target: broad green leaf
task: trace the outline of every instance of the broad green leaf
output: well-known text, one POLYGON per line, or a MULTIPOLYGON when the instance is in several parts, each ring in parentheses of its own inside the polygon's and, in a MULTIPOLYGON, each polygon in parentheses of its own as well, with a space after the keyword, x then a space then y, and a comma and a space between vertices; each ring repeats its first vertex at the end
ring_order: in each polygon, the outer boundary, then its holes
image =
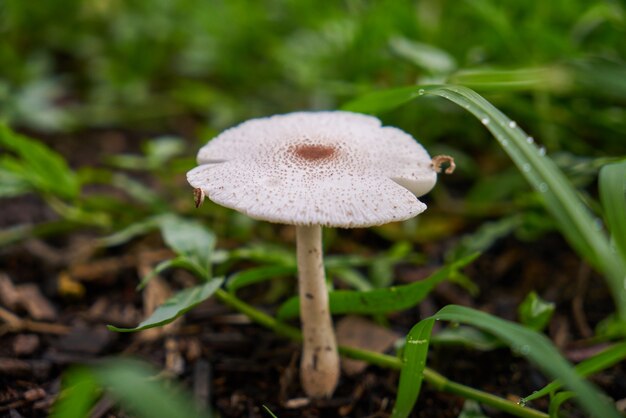
POLYGON ((403 365, 400 375, 396 400, 392 414, 392 418, 403 418, 409 415, 418 397, 423 379, 423 372, 426 364, 426 360, 431 332, 435 321, 433 317, 420 322, 411 329, 407 336, 402 355, 403 365))
POLYGON ((107 361, 99 367, 94 368, 95 377, 101 384, 121 405, 125 409, 131 410, 133 415, 142 418, 169 418, 174 417, 207 418, 211 416, 208 411, 200 411, 195 405, 193 399, 186 394, 183 389, 173 382, 166 382, 155 379, 159 372, 137 361, 126 359, 116 359, 107 361))
MULTIPOLYGON (((575 367, 576 371, 580 376, 585 377, 606 369, 626 359, 626 341, 612 346, 590 358, 581 362, 575 367)), ((543 388, 522 399, 523 402, 528 402, 548 395, 562 388, 563 384, 558 380, 549 384, 543 388)))
POLYGON ((54 403, 50 417, 53 418, 64 418, 87 417, 90 411, 101 393, 101 389, 93 374, 88 368, 82 367, 75 367, 64 373, 62 381, 62 387, 60 395, 54 403))
POLYGON ((190 261, 206 272, 210 272, 211 260, 211 255, 214 248, 216 240, 215 235, 201 224, 197 222, 180 218, 176 216, 173 215, 164 217, 161 221, 161 233, 166 244, 179 255, 185 257, 190 261))
POLYGON ((12 132, 7 126, 0 124, 0 145, 14 153, 17 158, 4 156, 0 162, 0 166, 29 183, 37 190, 64 198, 72 199, 78 196, 79 190, 79 183, 75 174, 68 166, 63 157, 40 142, 12 132))
POLYGON ((538 296, 535 291, 531 291, 520 305, 518 308, 518 313, 520 322, 533 330, 540 331, 544 329, 548 324, 555 310, 555 303, 545 301, 538 296))
POLYGON ((243 287, 270 279, 292 275, 292 276, 297 273, 297 268, 288 266, 275 265, 273 266, 264 266, 245 270, 234 274, 228 278, 226 287, 229 291, 234 292, 243 287))
MULTIPOLYGON (((426 279, 414 283, 382 289, 376 289, 368 291, 334 291, 329 293, 329 301, 330 309, 333 314, 358 313, 363 314, 381 314, 403 310, 414 306, 424 299, 437 284, 447 279, 457 271, 472 262, 479 254, 473 255, 463 258, 439 270, 426 279)), ((299 298, 295 297, 288 300, 278 309, 277 316, 280 320, 299 316, 299 298)))
POLYGON ((566 177, 550 159, 545 156, 545 149, 536 147, 533 139, 517 126, 517 123, 511 120, 481 96, 472 90, 461 86, 434 85, 425 85, 375 92, 364 96, 345 105, 343 109, 360 112, 375 113, 394 108, 417 97, 431 95, 443 97, 457 104, 471 113, 490 131, 524 176, 542 198, 546 207, 558 224, 561 232, 581 256, 606 276, 614 298, 620 319, 626 320, 626 291, 623 284, 626 273, 626 263, 614 256, 607 238, 596 226, 594 218, 578 196, 576 191, 566 177))
POLYGON ((123 332, 134 332, 167 324, 173 321, 213 295, 216 290, 219 289, 223 282, 223 278, 216 278, 204 284, 183 290, 177 293, 156 309, 150 317, 143 321, 136 328, 119 328, 114 326, 108 325, 108 329, 112 331, 123 332))
POLYGON ((600 171, 599 180, 599 189, 602 205, 606 219, 607 226, 611 234, 612 239, 617 251, 626 263, 626 160, 620 162, 604 166, 600 171))

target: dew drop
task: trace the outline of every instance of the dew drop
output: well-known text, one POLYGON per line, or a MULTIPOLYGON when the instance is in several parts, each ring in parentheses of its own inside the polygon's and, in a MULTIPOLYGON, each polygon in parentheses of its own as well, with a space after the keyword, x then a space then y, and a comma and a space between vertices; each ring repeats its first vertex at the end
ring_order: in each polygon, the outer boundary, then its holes
POLYGON ((601 219, 599 218, 595 218, 594 221, 594 226, 596 230, 601 231, 603 228, 603 223, 601 219))
POLYGON ((508 140, 507 140, 503 138, 499 139, 501 140, 501 145, 506 148, 509 144, 508 140))
POLYGON ((531 167, 530 164, 526 163, 522 165, 522 170, 525 172, 529 172, 531 171, 531 167))
POLYGON ((423 95, 425 92, 425 90, 423 89, 419 89, 418 91, 418 95, 423 95))
POLYGON ((490 119, 486 117, 485 117, 481 119, 481 123, 484 125, 488 125, 490 123, 490 119))
POLYGON ((542 182, 543 183, 540 183, 538 187, 540 192, 544 193, 548 191, 548 186, 547 184, 542 182))
POLYGON ((526 345, 522 345, 520 348, 520 354, 524 356, 525 356, 529 354, 531 350, 530 351, 530 346, 526 345))
POLYGON ((545 156, 546 152, 545 146, 544 148, 543 146, 539 148, 538 152, 540 156, 545 156))
POLYGON ((523 398, 518 401, 518 405, 522 407, 526 407, 527 403, 526 399, 524 398, 523 398))
POLYGON ((526 139, 527 143, 532 144, 534 143, 534 138, 530 136, 529 135, 526 139))
POLYGON ((514 121, 510 121, 508 125, 510 129, 511 128, 513 129, 517 127, 517 123, 514 121))

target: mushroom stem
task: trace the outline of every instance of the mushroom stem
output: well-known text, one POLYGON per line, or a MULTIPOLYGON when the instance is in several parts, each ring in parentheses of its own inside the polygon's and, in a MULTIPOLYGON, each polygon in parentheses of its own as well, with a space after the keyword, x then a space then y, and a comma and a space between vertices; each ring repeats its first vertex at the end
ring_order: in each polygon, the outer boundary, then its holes
POLYGON ((300 303, 300 314, 303 337, 303 350, 301 360, 301 383, 306 394, 312 398, 327 398, 332 396, 339 378, 339 358, 328 300, 328 294, 325 277, 322 248, 322 232, 320 224, 310 226, 296 226, 298 268, 300 303))

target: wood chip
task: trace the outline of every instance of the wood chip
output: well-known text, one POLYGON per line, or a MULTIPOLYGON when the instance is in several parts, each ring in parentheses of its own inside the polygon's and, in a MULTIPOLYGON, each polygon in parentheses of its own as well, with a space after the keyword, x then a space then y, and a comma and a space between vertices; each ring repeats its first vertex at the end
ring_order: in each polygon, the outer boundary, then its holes
POLYGON ((12 310, 18 307, 20 297, 18 292, 16 288, 8 276, 4 273, 0 273, 0 301, 3 305, 12 310))
MULTIPOLYGON (((370 350, 376 352, 381 353, 391 348, 400 335, 383 327, 363 318, 356 316, 346 316, 337 323, 336 331, 338 344, 347 346, 370 350)), ((346 375, 353 376, 362 372, 367 366, 366 362, 350 359, 342 358, 342 368, 346 375)))
POLYGON ((20 298, 20 302, 24 309, 26 309, 31 317, 37 320, 41 320, 54 321, 57 317, 57 312, 53 305, 41 293, 38 286, 34 284, 25 284, 17 287, 20 298))
POLYGON ((0 273, 0 302, 8 308, 14 310, 21 308, 27 311, 31 318, 38 320, 55 320, 57 317, 57 312, 53 305, 43 295, 35 284, 24 284, 16 286, 5 273, 0 273))
POLYGON ((32 334, 18 334, 13 343, 13 352, 18 356, 27 356, 32 354, 39 348, 40 344, 40 339, 38 335, 32 334))

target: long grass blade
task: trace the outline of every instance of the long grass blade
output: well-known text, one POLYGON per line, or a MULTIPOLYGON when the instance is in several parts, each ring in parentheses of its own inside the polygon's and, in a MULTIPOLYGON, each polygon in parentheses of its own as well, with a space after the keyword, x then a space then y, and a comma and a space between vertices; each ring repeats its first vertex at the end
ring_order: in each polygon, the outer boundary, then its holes
POLYGON ((616 249, 623 260, 626 260, 626 160, 620 162, 607 165, 601 169, 599 177, 599 188, 601 201, 609 231, 616 249))
MULTIPOLYGON (((515 351, 533 363, 548 376, 564 382, 564 386, 578 395, 576 399, 587 413, 594 418, 620 418, 619 413, 611 406, 603 395, 592 385, 584 380, 562 356, 545 336, 518 324, 510 322, 483 312, 460 306, 450 305, 445 307, 432 317, 422 321, 415 326, 408 335, 413 338, 415 333, 420 339, 419 350, 409 351, 405 354, 405 360, 401 374, 410 375, 417 379, 413 385, 403 385, 396 398, 403 402, 401 411, 406 411, 407 404, 410 400, 417 399, 421 382, 420 375, 426 367, 423 363, 422 351, 426 349, 430 338, 422 332, 429 327, 429 321, 442 320, 471 325, 494 335, 503 341, 515 351)), ((407 416, 397 414, 396 418, 407 416)))

